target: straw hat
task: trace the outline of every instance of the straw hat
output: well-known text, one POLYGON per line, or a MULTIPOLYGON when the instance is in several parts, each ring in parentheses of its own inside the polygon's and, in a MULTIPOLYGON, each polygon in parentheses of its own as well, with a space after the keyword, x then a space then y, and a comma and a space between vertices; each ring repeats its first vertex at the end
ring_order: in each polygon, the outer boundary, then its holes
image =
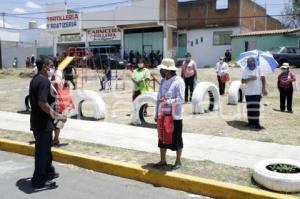
POLYGON ((161 63, 161 64, 157 66, 159 69, 169 70, 173 71, 177 71, 179 69, 177 68, 176 68, 174 60, 170 58, 164 58, 161 63))
POLYGON ((283 63, 281 67, 279 68, 284 69, 285 69, 289 68, 289 64, 287 63, 283 63))

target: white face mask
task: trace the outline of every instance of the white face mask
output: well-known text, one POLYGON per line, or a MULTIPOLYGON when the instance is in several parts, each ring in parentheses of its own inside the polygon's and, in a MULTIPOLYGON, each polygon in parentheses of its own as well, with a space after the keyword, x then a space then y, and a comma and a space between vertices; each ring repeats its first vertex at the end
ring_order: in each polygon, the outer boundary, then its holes
POLYGON ((145 66, 143 65, 145 64, 142 63, 138 64, 139 69, 140 68, 143 68, 145 66))
POLYGON ((51 67, 48 71, 48 77, 52 77, 54 74, 55 70, 52 68, 51 67))

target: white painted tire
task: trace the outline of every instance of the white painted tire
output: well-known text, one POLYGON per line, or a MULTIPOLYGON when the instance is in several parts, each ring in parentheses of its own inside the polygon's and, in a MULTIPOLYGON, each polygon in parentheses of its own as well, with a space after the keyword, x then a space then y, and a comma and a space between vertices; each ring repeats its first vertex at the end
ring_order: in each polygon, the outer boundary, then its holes
POLYGON ((143 118, 141 118, 139 112, 140 114, 140 109, 141 109, 143 105, 148 104, 153 104, 155 107, 157 102, 157 97, 158 93, 156 92, 147 92, 138 96, 134 101, 132 106, 131 117, 131 123, 135 125, 141 125, 143 121, 143 118))
POLYGON ((241 81, 234 81, 230 84, 228 92, 228 104, 235 105, 237 105, 239 101, 240 102, 245 102, 245 98, 244 91, 241 81))
POLYGON ((281 164, 279 163, 293 165, 300 168, 300 162, 292 160, 284 159, 267 159, 262 161, 261 161, 254 166, 253 173, 253 177, 256 182, 261 185, 271 190, 273 190, 283 192, 300 192, 300 173, 294 174, 288 174, 273 172, 265 168, 269 165, 274 164, 281 164))
POLYGON ((192 99, 192 110, 194 114, 201 114, 205 112, 205 108, 203 103, 205 95, 208 93, 212 98, 211 97, 212 100, 210 106, 213 108, 208 108, 212 111, 219 110, 220 104, 220 96, 218 87, 214 84, 210 82, 201 82, 199 83, 198 83, 193 92, 192 99))
POLYGON ((18 101, 18 111, 22 112, 25 111, 29 111, 30 107, 29 96, 29 88, 28 86, 24 88, 20 91, 18 101))
POLYGON ((100 95, 96 92, 91 90, 74 90, 72 94, 72 99, 75 106, 75 109, 72 110, 69 115, 70 117, 73 116, 82 116, 81 109, 82 102, 86 101, 90 101, 92 103, 93 109, 93 118, 97 120, 104 119, 106 115, 106 106, 103 100, 100 95))

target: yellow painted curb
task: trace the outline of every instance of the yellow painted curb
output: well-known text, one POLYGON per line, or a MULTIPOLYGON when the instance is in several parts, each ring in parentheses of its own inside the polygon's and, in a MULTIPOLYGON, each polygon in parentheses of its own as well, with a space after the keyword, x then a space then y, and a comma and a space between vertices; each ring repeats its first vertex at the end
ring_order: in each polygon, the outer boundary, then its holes
MULTIPOLYGON (((53 159, 56 161, 68 164, 72 164, 84 168, 100 172, 122 177, 128 178, 175 189, 197 194, 218 198, 239 199, 295 199, 300 197, 280 194, 248 187, 215 181, 198 177, 195 177, 177 173, 146 169, 139 165, 104 159, 86 155, 66 151, 58 149, 53 149, 53 159)), ((25 143, 17 142, 4 139, 0 139, 0 150, 8 151, 26 155, 34 155, 34 147, 25 143)))

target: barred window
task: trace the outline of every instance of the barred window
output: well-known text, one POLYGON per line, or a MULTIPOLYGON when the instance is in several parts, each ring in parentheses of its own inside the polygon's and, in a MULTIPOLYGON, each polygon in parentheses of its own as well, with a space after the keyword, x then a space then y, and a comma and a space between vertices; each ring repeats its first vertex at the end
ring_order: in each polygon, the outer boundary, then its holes
POLYGON ((231 43, 231 39, 232 31, 219 31, 217 32, 213 32, 213 45, 230 45, 231 43))

